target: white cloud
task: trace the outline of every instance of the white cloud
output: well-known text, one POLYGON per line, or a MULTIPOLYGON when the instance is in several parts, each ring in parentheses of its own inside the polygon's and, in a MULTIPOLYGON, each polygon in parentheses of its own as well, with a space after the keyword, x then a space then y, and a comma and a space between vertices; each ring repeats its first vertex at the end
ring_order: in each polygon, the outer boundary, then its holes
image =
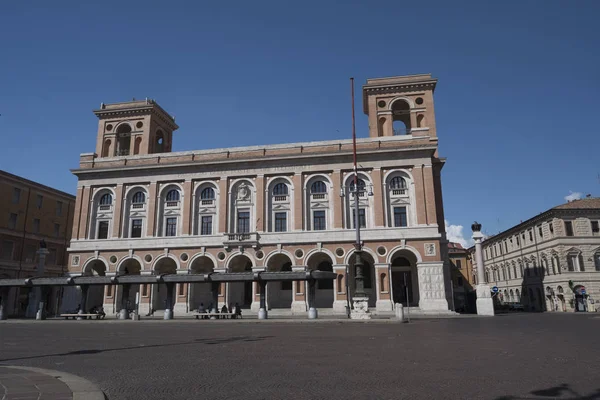
POLYGON ((570 202, 576 200, 578 200, 582 198, 582 193, 580 192, 574 192, 570 191, 570 194, 564 197, 565 201, 570 202))
POLYGON ((453 242, 460 243, 465 249, 473 245, 473 242, 471 238, 465 239, 463 232, 463 225, 453 225, 448 222, 448 220, 445 220, 446 232, 448 241, 453 242))

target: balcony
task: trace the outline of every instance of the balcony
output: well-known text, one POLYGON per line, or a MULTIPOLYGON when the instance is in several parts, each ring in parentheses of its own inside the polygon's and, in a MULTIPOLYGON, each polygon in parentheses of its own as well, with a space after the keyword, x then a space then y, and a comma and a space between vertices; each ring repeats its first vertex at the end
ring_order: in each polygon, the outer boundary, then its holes
POLYGON ((286 202, 288 196, 286 195, 275 195, 274 197, 274 201, 277 202, 286 202))
POLYGON ((166 203, 166 207, 170 208, 174 208, 179 206, 179 201, 167 201, 166 203))
POLYGON ((392 195, 395 196, 402 196, 407 194, 406 191, 406 189, 392 189, 392 195))
POLYGON ((206 200, 201 200, 201 205, 213 205, 214 201, 213 199, 204 199, 206 200))
POLYGON ((246 233, 225 233, 224 236, 223 246, 227 249, 234 247, 240 247, 244 248, 248 247, 257 248, 259 244, 259 234, 256 232, 248 232, 246 233))
POLYGON ((315 200, 321 200, 326 199, 326 194, 324 193, 319 193, 315 194, 312 194, 312 199, 315 200))
POLYGON ((100 205, 99 208, 100 211, 107 211, 111 210, 111 205, 100 205))
POLYGON ((143 209, 144 207, 144 203, 134 203, 136 204, 132 204, 132 209, 143 209))

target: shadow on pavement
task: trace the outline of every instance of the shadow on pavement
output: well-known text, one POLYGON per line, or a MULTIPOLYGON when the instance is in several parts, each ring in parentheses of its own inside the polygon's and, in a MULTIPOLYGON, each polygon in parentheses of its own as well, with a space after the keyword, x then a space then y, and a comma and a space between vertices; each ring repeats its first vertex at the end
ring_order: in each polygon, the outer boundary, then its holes
POLYGON ((235 337, 198 339, 191 341, 176 343, 132 346, 106 349, 90 349, 78 350, 62 353, 58 353, 32 356, 0 359, 0 362, 41 358, 47 357, 81 355, 96 354, 113 351, 118 351, 134 349, 147 348, 166 347, 184 345, 196 344, 215 345, 236 342, 254 342, 261 341, 275 337, 273 336, 233 336, 235 337))
MULTIPOLYGON (((598 389, 593 393, 587 395, 578 393, 578 392, 571 388, 569 384, 561 384, 561 385, 545 389, 531 391, 530 394, 541 398, 575 399, 582 400, 596 400, 600 399, 600 389, 598 389)), ((494 400, 512 400, 531 399, 531 396, 523 397, 509 395, 498 397, 494 400)))

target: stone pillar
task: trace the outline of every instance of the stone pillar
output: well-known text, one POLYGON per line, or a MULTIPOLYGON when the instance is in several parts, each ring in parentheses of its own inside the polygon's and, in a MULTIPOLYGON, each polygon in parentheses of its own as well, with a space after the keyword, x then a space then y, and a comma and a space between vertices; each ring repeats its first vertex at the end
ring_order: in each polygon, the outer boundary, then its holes
POLYGON ((193 209, 192 199, 194 199, 193 192, 193 188, 191 180, 185 180, 183 187, 183 197, 182 220, 182 235, 186 236, 192 234, 192 222, 191 224, 192 215, 194 214, 193 209))
MULTIPOLYGON (((33 313, 36 319, 40 320, 45 319, 45 294, 41 287, 33 287, 33 313)), ((41 277, 45 275, 45 263, 46 257, 49 252, 46 248, 41 248, 37 251, 38 259, 38 264, 36 270, 36 276, 41 277)))
POLYGON ((340 197, 340 193, 342 189, 342 181, 343 177, 340 170, 335 170, 332 175, 333 188, 329 195, 332 197, 333 207, 333 218, 331 219, 333 222, 333 228, 337 229, 343 227, 343 210, 342 205, 345 197, 340 197))
POLYGON ((316 281, 315 279, 311 279, 309 280, 308 281, 308 307, 309 305, 308 318, 311 319, 316 319, 318 318, 318 314, 317 310, 315 306, 315 297, 316 285, 316 281))
POLYGON ((347 271, 347 265, 343 264, 333 265, 333 271, 338 275, 334 283, 334 298, 333 309, 334 313, 341 314, 346 314, 347 310, 346 308, 348 304, 347 299, 346 285, 347 271), (341 281, 341 285, 342 286, 338 287, 338 279, 341 274, 342 278, 341 281))
POLYGON ((119 238, 121 229, 121 221, 122 223, 121 217, 123 206, 123 204, 125 201, 123 197, 123 184, 118 184, 115 189, 114 211, 113 214, 112 238, 119 238))
POLYGON ((483 261, 482 244, 483 238, 483 234, 481 234, 481 225, 477 223, 472 224, 473 236, 475 244, 478 283, 476 287, 476 293, 477 297, 476 301, 477 315, 494 316, 495 312, 494 311, 493 300, 491 297, 491 291, 489 286, 486 282, 485 275, 485 269, 483 261))
MULTIPOLYGON (((87 313, 86 306, 87 308, 87 301, 89 285, 81 285, 81 290, 80 307, 78 313, 79 314, 83 314, 87 313)), ((83 317, 79 317, 76 319, 80 320, 84 318, 83 317)))
POLYGON ((432 262, 421 262, 417 263, 419 294, 419 306, 421 310, 426 311, 449 312, 448 303, 446 297, 444 273, 444 263, 441 261, 434 261, 432 262))
POLYGON ((173 319, 174 294, 174 290, 175 284, 171 282, 167 282, 166 285, 167 292, 166 301, 166 306, 164 311, 164 315, 163 319, 167 320, 172 319, 173 319))
MULTIPOLYGON (((291 306, 291 310, 292 314, 301 314, 307 311, 306 302, 305 289, 304 291, 305 281, 294 281, 292 285, 293 297, 291 306)), ((307 269, 303 266, 301 267, 292 267, 292 272, 303 272, 307 269)))
POLYGON ((148 204, 146 222, 147 220, 147 231, 146 233, 147 237, 151 237, 155 236, 154 233, 155 229, 157 204, 158 201, 157 196, 157 182, 151 182, 148 193, 148 204))
MULTIPOLYGON (((256 312, 258 312, 260 308, 260 293, 261 295, 260 288, 258 282, 252 282, 252 296, 251 311, 256 312)), ((257 273, 259 272, 266 271, 264 267, 257 267, 253 268, 252 269, 253 273, 257 273)), ((267 296, 267 290, 265 286, 265 296, 267 296)), ((268 304, 266 304, 266 309, 268 309, 268 304)))
POLYGON ((376 287, 377 297, 376 307, 377 311, 393 311, 393 304, 391 296, 390 287, 390 264, 384 263, 377 263, 373 266, 375 267, 376 287))
POLYGON ((258 319, 267 319, 268 317, 268 313, 266 303, 266 292, 267 282, 262 280, 257 283, 259 283, 260 291, 260 307, 258 313, 258 319))
POLYGON ((1 288, 0 291, 0 320, 6 320, 8 316, 8 302, 9 292, 8 288, 1 288))

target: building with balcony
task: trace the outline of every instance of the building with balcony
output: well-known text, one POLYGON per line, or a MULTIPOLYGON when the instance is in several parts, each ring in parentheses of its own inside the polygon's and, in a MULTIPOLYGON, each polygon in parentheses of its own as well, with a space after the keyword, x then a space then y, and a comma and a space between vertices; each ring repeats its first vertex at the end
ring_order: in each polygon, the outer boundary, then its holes
MULTIPOLYGON (((175 129, 179 129, 173 118, 153 100, 101 105, 95 112, 99 119, 96 152, 81 154, 79 167, 72 171, 78 178, 73 237, 70 244, 69 272, 74 275, 171 274, 259 271, 300 271, 314 269, 337 272, 336 281, 318 283, 315 306, 344 314, 354 285, 354 203, 358 202, 366 262, 366 286, 371 307, 378 312, 391 312, 396 302, 423 312, 448 312, 451 293, 441 189, 441 170, 446 160, 439 157, 432 95, 438 81, 427 74, 368 80, 363 87, 364 111, 369 120, 369 137, 356 140, 359 163, 358 193, 355 197, 351 139, 192 151, 170 152, 175 129)), ((307 311, 305 282, 269 282, 266 295, 268 308, 301 313, 307 311)), ((236 304, 257 310, 260 288, 255 282, 222 283, 219 288, 219 306, 236 304)), ((176 290, 175 313, 186 313, 210 302, 210 284, 179 284, 176 290)), ((158 285, 139 285, 130 287, 129 299, 140 298, 140 312, 164 309, 165 289, 158 285)), ((91 288, 87 305, 103 305, 107 313, 117 312, 120 294, 113 286, 91 288)))
MULTIPOLYGON (((492 237, 487 238, 482 245, 486 279, 490 286, 498 286, 499 292, 495 299, 495 304, 519 304, 529 311, 585 311, 595 309, 595 303, 600 297, 600 198, 589 197, 557 206, 492 237)), ((475 260, 473 269, 476 270, 475 260)))
MULTIPOLYGON (((75 196, 63 192, 9 173, 4 171, 0 171, 0 223, 0 278, 28 278, 37 276, 38 257, 37 253, 43 240, 46 244, 48 252, 45 259, 44 276, 51 277, 63 276, 68 271, 67 260, 67 249, 72 229, 75 200, 75 196)), ((6 304, 8 316, 31 316, 35 314, 35 308, 31 301, 32 288, 14 288, 0 294, 8 297, 6 304)), ((49 297, 46 300, 47 311, 55 313, 59 297, 58 288, 48 293, 49 297)))

